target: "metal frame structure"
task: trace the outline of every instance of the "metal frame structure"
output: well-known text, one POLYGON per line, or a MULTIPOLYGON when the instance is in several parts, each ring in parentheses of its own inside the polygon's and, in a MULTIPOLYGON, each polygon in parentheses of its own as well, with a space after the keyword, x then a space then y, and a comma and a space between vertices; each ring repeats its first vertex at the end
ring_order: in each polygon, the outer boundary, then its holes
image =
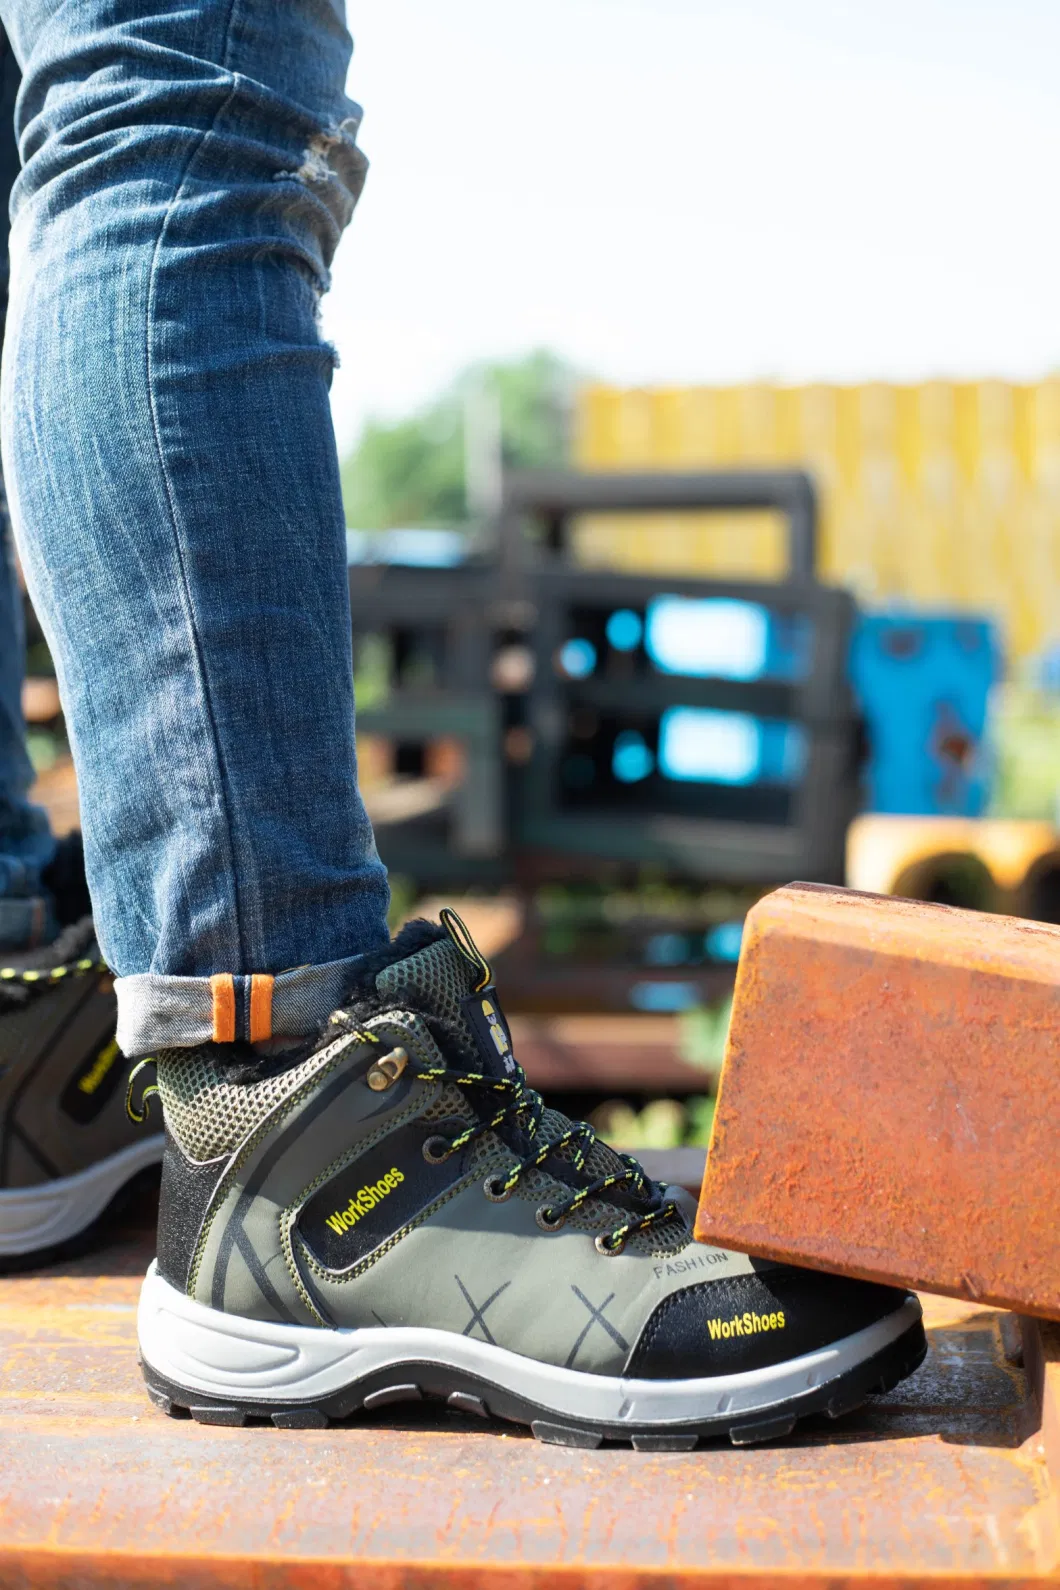
POLYGON ((392 675, 385 703, 358 712, 358 731, 403 743, 420 744, 443 737, 459 740, 465 756, 465 775, 458 786, 442 796, 436 808, 418 816, 389 821, 385 815, 376 816, 376 834, 385 858, 394 870, 412 875, 423 887, 497 886, 508 879, 508 837, 503 770, 502 705, 488 678, 492 646, 490 624, 484 621, 495 583, 495 566, 470 562, 456 568, 371 564, 351 564, 349 578, 354 644, 369 633, 388 636, 395 654, 405 633, 428 635, 435 662, 435 678, 429 683, 403 681, 392 675))
POLYGON ((816 581, 818 512, 816 492, 812 478, 804 471, 763 469, 751 471, 639 472, 562 472, 512 471, 505 476, 503 501, 498 524, 498 539, 503 563, 510 571, 524 566, 535 541, 525 535, 527 519, 536 521, 540 532, 537 545, 544 554, 567 554, 571 519, 586 512, 630 513, 714 510, 719 511, 776 510, 786 515, 790 581, 816 581))
POLYGON ((509 473, 490 549, 457 568, 362 564, 350 567, 353 633, 430 631, 437 666, 430 686, 394 679, 386 703, 359 714, 359 728, 400 742, 452 736, 464 744, 467 774, 438 811, 376 826, 384 859, 425 887, 470 887, 603 873, 614 865, 651 865, 691 879, 768 885, 798 876, 829 881, 841 876, 845 828, 856 807, 855 720, 844 664, 854 605, 848 594, 822 586, 815 577, 817 517, 813 482, 800 470, 643 474, 509 473), (764 604, 777 614, 806 615, 814 629, 812 667, 798 685, 763 681, 639 679, 636 700, 647 709, 675 702, 789 716, 805 727, 810 751, 790 823, 769 825, 699 820, 696 816, 573 816, 556 810, 554 760, 564 712, 573 700, 601 706, 608 689, 605 681, 561 686, 549 663, 559 637, 564 607, 577 600, 643 602, 661 590, 681 596, 721 596, 764 604), (775 509, 786 515, 788 576, 777 582, 665 579, 577 569, 570 563, 571 528, 580 513, 775 509), (499 641, 523 637, 537 655, 536 677, 528 693, 506 694, 491 682, 491 664, 499 641), (528 729, 532 751, 526 766, 508 760, 504 735, 513 725, 528 729))
POLYGON ((529 704, 534 756, 515 793, 514 837, 524 873, 570 874, 570 856, 655 865, 694 878, 769 884, 801 877, 834 882, 842 877, 845 830, 857 807, 855 707, 846 676, 846 655, 856 607, 848 593, 821 585, 816 578, 817 498, 811 478, 801 470, 645 474, 516 473, 507 477, 500 526, 502 557, 510 580, 522 568, 533 593, 537 666, 529 704), (598 710, 621 705, 653 710, 675 703, 789 717, 802 724, 810 740, 806 772, 798 787, 792 823, 768 826, 671 816, 617 818, 603 814, 573 816, 556 810, 556 758, 565 716, 575 706, 598 710), (562 637, 563 612, 579 602, 640 606, 660 591, 689 598, 719 597, 760 604, 780 614, 805 616, 813 626, 812 666, 800 684, 722 679, 644 678, 617 688, 604 680, 560 681, 551 663, 562 637), (781 510, 786 518, 789 574, 782 582, 673 579, 572 569, 568 559, 572 523, 580 514, 765 509, 781 510))

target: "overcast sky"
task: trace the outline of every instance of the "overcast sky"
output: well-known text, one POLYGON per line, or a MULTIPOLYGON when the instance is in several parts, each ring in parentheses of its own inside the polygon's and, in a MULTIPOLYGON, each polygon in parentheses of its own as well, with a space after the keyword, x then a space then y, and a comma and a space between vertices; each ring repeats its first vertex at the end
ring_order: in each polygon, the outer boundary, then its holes
POLYGON ((548 346, 593 375, 625 383, 1039 375, 1060 366, 1060 0, 456 0, 347 0, 356 46, 349 91, 366 109, 361 141, 373 164, 366 191, 337 259, 324 321, 343 358, 333 392, 340 446, 351 443, 367 414, 402 414, 428 398, 465 362, 548 346))

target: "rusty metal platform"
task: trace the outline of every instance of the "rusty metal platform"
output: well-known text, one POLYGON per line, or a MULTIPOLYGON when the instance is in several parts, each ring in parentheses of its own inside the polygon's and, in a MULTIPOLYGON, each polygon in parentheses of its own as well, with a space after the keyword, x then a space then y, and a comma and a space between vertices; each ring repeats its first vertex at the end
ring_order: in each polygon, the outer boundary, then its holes
POLYGON ((835 1586, 839 1584, 1042 1584, 1059 1563, 1060 1339, 1030 1322, 1028 1372, 1010 1360, 1020 1349, 1016 1317, 962 1303, 927 1299, 931 1351, 923 1370, 888 1397, 835 1425, 823 1422, 784 1444, 743 1451, 719 1444, 687 1455, 640 1454, 617 1448, 586 1452, 542 1446, 516 1427, 489 1424, 430 1407, 318 1432, 215 1428, 166 1419, 146 1402, 135 1361, 134 1303, 151 1248, 149 1228, 113 1230, 110 1246, 38 1273, 0 1279, 0 1583, 4 1590, 88 1590, 97 1586, 180 1586, 182 1590, 286 1589, 373 1590, 518 1587, 522 1590, 656 1590, 695 1585, 835 1586), (1044 1388, 1045 1424, 1034 1386, 1044 1388))

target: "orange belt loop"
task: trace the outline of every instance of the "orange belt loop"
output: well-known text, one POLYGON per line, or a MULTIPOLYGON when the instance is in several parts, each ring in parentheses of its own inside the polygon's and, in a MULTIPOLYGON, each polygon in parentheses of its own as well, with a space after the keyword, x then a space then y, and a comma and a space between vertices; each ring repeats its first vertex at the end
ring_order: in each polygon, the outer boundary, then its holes
POLYGON ((271 974, 254 974, 251 979, 249 1029, 251 1043, 262 1041, 272 1037, 272 1006, 274 978, 271 974))
POLYGON ((215 974, 210 979, 213 1003, 213 1041, 219 1043, 234 1043, 236 1038, 236 1004, 233 974, 215 974))

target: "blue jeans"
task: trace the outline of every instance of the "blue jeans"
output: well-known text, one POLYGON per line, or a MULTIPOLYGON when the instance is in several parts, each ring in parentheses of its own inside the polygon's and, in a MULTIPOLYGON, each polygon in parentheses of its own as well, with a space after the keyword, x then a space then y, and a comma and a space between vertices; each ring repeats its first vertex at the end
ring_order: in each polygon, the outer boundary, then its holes
MULTIPOLYGON (((43 874, 56 849, 44 813, 27 800, 33 774, 26 748, 21 706, 24 643, 21 601, 15 578, 14 554, 6 503, 0 483, 0 950, 21 951, 47 940, 55 930, 43 874)), ((21 75, 7 41, 0 34, 0 340, 6 307, 9 269, 6 225, 2 224, 19 164, 13 124, 15 99, 21 75)))
MULTIPOLYGON (((0 398, 3 462, 12 518, 29 588, 55 659, 81 794, 87 867, 102 951, 118 975, 119 1041, 133 1055, 164 1045, 307 1034, 339 1003, 357 956, 386 943, 387 884, 357 787, 344 520, 327 392, 335 357, 320 335, 318 310, 332 256, 362 186, 365 164, 355 141, 360 112, 343 91, 350 50, 340 0, 208 0, 176 7, 159 0, 0 0, 0 13, 23 74, 14 120, 22 166, 12 194, 10 293, 0 398)), ((26 778, 17 742, 0 749, 15 798, 26 778)))

